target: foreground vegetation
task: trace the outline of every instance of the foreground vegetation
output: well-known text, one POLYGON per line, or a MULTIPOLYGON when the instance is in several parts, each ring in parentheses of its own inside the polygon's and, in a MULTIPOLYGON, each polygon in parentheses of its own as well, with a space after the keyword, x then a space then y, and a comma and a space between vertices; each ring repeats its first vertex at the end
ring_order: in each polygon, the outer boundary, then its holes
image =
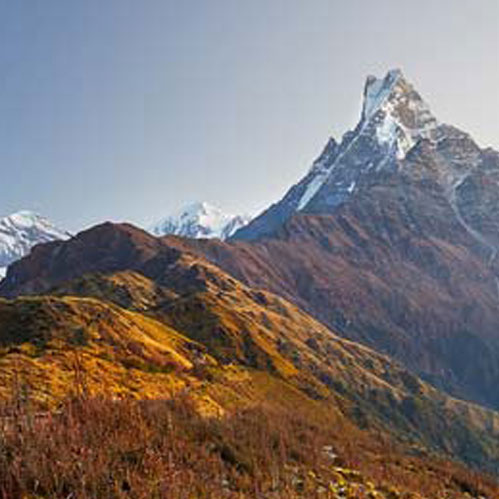
POLYGON ((296 406, 294 411, 266 402, 248 408, 235 410, 221 418, 203 418, 185 395, 173 401, 121 401, 81 397, 66 402, 55 412, 37 413, 15 404, 3 407, 0 443, 0 492, 2 497, 131 497, 138 498, 161 497, 183 498, 198 497, 364 497, 368 498, 427 497, 497 497, 499 490, 491 479, 468 471, 457 465, 432 458, 403 455, 382 435, 375 437, 338 421, 332 424, 319 413, 314 416, 296 406))
POLYGON ((56 295, 0 300, 0 497, 124 497, 209 498, 232 497, 368 497, 499 498, 499 489, 492 478, 464 469, 464 464, 499 475, 499 414, 446 396, 385 356, 340 337, 282 298, 249 288, 207 264, 182 260, 158 283, 134 272, 88 275, 52 292, 56 295))

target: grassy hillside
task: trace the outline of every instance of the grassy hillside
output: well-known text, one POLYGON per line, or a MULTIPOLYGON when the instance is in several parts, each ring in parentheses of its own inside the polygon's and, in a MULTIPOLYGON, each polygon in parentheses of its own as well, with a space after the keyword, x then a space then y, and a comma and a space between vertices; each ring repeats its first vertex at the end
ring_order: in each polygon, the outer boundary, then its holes
MULTIPOLYGON (((352 487, 345 497, 381 497, 397 497, 406 492, 421 492, 429 497, 461 497, 465 492, 492 497, 493 480, 466 472, 455 462, 460 461, 482 471, 499 474, 499 414, 446 396, 388 357, 352 341, 345 340, 288 301, 273 294, 248 287, 200 257, 176 251, 158 252, 158 244, 127 227, 112 240, 118 256, 71 241, 76 250, 56 262, 62 268, 60 281, 49 287, 50 279, 45 276, 46 295, 0 300, 0 398, 3 426, 1 456, 4 475, 10 479, 6 497, 14 491, 41 496, 59 496, 69 490, 83 496, 121 496, 132 486, 136 497, 162 496, 167 475, 174 498, 185 489, 194 497, 253 496, 258 492, 271 497, 289 497, 322 493, 335 498, 335 487, 352 487), (166 443, 163 432, 177 416, 177 400, 184 400, 180 414, 197 429, 194 435, 180 422, 166 443), (44 476, 35 455, 55 464, 55 471, 44 476), (91 272, 85 272, 85 252, 91 256, 91 272), (137 250, 133 237, 148 242, 137 250), (112 437, 107 448, 97 445, 112 437), (76 462, 87 471, 78 475, 76 462), (80 266, 76 272, 64 259, 80 266), (128 450, 135 456, 127 462, 128 450), (127 268, 134 261, 139 268, 127 268)), ((51 248, 40 250, 49 263, 51 248)))
POLYGON ((457 458, 481 468, 496 472, 499 461, 497 438, 499 419, 497 413, 447 397, 422 381, 388 358, 358 344, 342 339, 293 305, 269 293, 250 289, 207 263, 194 259, 177 266, 175 280, 156 283, 134 272, 88 275, 66 284, 52 293, 94 295, 101 299, 62 296, 20 299, 1 302, 0 320, 4 326, 3 338, 4 354, 0 362, 0 373, 5 399, 15 390, 29 392, 31 399, 52 407, 72 393, 76 386, 91 396, 108 393, 111 397, 166 398, 188 391, 206 414, 224 414, 227 409, 255 404, 252 390, 259 390, 256 373, 265 373, 285 383, 311 400, 326 404, 359 426, 373 432, 390 432, 415 453, 421 448, 457 458), (195 290, 180 294, 183 273, 196 278, 188 280, 203 283, 195 290), (118 306, 113 301, 128 306, 130 311, 118 306), (175 282, 171 289, 165 285, 175 282))

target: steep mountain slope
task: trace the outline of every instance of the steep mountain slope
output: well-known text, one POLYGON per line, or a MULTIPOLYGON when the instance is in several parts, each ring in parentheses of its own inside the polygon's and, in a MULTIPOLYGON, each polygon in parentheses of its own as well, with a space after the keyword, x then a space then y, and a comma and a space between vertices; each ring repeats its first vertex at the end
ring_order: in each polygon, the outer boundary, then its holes
POLYGON ((167 217, 158 222, 151 227, 150 232, 154 235, 161 236, 170 234, 194 238, 213 238, 226 239, 231 236, 239 229, 245 225, 250 221, 250 216, 230 215, 223 212, 219 209, 205 202, 190 204, 175 214, 167 217))
POLYGON ((456 395, 496 407, 499 403, 495 387, 499 379, 497 366, 499 357, 497 292, 496 273, 489 265, 488 257, 473 251, 475 241, 458 227, 449 239, 449 225, 436 222, 433 208, 423 226, 423 217, 419 219, 419 233, 414 232, 413 206, 407 204, 407 211, 400 213, 397 208, 398 200, 393 198, 384 181, 379 188, 379 201, 369 195, 355 205, 343 206, 335 216, 297 215, 283 227, 276 237, 254 243, 195 242, 169 238, 169 244, 195 250, 249 285, 268 289, 289 299, 346 337, 366 343, 399 359, 412 369, 442 388, 456 395))
POLYGON ((499 154, 489 149, 481 150, 467 134, 437 121, 419 95, 400 72, 394 71, 381 80, 369 78, 366 84, 362 116, 355 130, 346 134, 340 145, 331 140, 308 174, 278 202, 240 231, 227 243, 169 238, 168 244, 197 252, 251 286, 263 287, 292 301, 341 334, 394 356, 420 375, 453 394, 499 408, 499 399, 495 387, 499 381, 499 263, 496 258, 499 227, 499 154))
POLYGON ((83 337, 81 354, 87 361, 86 368, 96 391, 112 386, 112 391, 128 393, 140 384, 140 396, 159 396, 163 381, 156 379, 128 382, 122 366, 145 373, 180 370, 178 383, 184 387, 193 376, 204 379, 203 390, 191 383, 210 410, 222 410, 226 403, 246 404, 246 387, 254 386, 253 373, 263 373, 286 383, 308 398, 341 410, 346 417, 373 431, 390 431, 401 441, 422 445, 433 451, 455 456, 484 469, 495 471, 499 454, 496 437, 498 414, 443 395, 388 358, 360 345, 341 339, 333 332, 283 299, 269 293, 249 288, 202 258, 171 247, 140 230, 128 225, 103 224, 64 242, 56 242, 37 247, 29 257, 11 266, 2 290, 16 282, 24 291, 47 292, 61 298, 23 298, 4 303, 0 318, 6 351, 0 369, 10 374, 3 386, 10 387, 15 365, 23 364, 32 394, 42 391, 56 379, 67 380, 69 376, 57 370, 72 365, 73 351, 63 345, 76 336, 83 337), (41 365, 50 365, 54 375, 47 382, 44 378, 41 365), (120 364, 107 369, 102 359, 120 364), (70 298, 66 295, 90 296, 100 299, 70 298), (104 376, 99 383, 101 372, 110 372, 111 380, 104 376), (12 349, 12 343, 20 343, 25 347, 12 349), (63 335, 63 344, 54 342, 63 335), (162 345, 147 340, 151 336, 162 345), (120 306, 134 311, 125 312, 120 306))
POLYGON ((339 144, 332 138, 306 176, 288 191, 284 198, 235 234, 235 238, 253 240, 272 233, 295 213, 324 214, 334 213, 337 208, 347 201, 355 199, 361 192, 369 189, 371 178, 376 178, 381 173, 402 175, 414 180, 438 184, 443 192, 443 196, 452 207, 462 227, 493 253, 494 239, 498 229, 497 219, 488 218, 488 229, 483 232, 470 221, 487 212, 497 198, 499 166, 499 156, 491 150, 481 150, 468 135, 453 127, 439 123, 419 94, 399 70, 392 70, 382 80, 369 76, 365 85, 361 118, 355 129, 346 133, 339 144), (472 189, 477 190, 479 181, 482 196, 465 194, 472 189))
POLYGON ((29 211, 22 211, 0 219, 0 279, 4 277, 8 265, 14 261, 19 259, 28 254, 32 247, 38 244, 54 240, 65 239, 70 236, 68 233, 56 227, 47 219, 29 211))

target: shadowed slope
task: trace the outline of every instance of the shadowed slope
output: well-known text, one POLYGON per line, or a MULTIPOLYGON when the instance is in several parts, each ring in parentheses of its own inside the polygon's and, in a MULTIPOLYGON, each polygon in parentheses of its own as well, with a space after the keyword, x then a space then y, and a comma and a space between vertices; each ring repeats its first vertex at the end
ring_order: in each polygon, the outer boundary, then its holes
POLYGON ((497 261, 490 260, 488 252, 458 222, 438 185, 426 182, 401 181, 398 176, 383 176, 365 192, 330 215, 295 215, 273 237, 251 242, 193 241, 170 237, 164 240, 167 244, 202 255, 250 286, 264 288, 287 298, 342 335, 364 343, 393 356, 437 386, 459 396, 494 407, 499 405, 496 387, 499 382, 499 298, 497 294, 497 261))

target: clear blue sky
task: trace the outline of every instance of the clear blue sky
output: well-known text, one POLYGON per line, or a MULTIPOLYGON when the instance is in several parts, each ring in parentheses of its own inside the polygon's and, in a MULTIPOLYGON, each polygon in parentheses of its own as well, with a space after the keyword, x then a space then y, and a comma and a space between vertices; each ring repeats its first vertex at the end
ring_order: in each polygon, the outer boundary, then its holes
POLYGON ((495 0, 340 0, 0 0, 0 216, 21 209, 35 209, 73 231, 103 220, 125 220, 144 225, 193 200, 208 200, 231 212, 255 212, 275 200, 304 173, 331 134, 339 138, 358 118, 362 87, 367 73, 382 74, 392 67, 400 67, 428 101, 437 116, 470 132, 483 145, 499 146, 499 2, 495 0))

